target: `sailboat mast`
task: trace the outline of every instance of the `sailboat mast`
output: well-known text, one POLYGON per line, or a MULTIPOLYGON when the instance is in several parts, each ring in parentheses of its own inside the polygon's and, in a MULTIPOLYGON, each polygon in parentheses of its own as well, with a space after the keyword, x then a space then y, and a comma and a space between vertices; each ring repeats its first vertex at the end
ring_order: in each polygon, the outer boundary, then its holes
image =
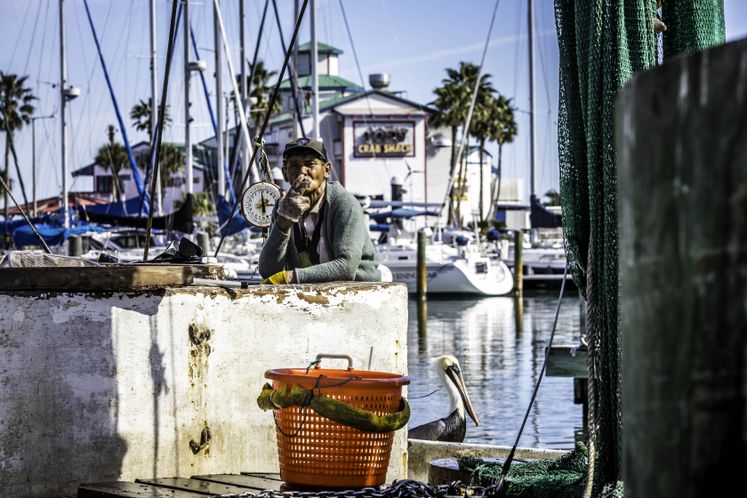
POLYGON ((70 227, 69 215, 68 198, 67 171, 68 173, 66 142, 67 142, 66 123, 66 97, 65 93, 67 73, 65 45, 65 29, 64 6, 64 0, 59 0, 59 23, 60 45, 60 82, 59 86, 60 90, 61 156, 62 178, 62 203, 64 219, 63 225, 66 229, 70 227))
POLYGON ((191 106, 190 97, 190 85, 191 69, 189 63, 189 40, 190 28, 189 5, 189 0, 185 0, 183 8, 183 20, 184 24, 183 29, 184 37, 183 44, 184 64, 185 126, 185 133, 184 137, 185 145, 185 149, 184 153, 187 188, 187 194, 194 194, 192 150, 190 130, 191 122, 191 117, 190 110, 191 106))
MULTIPOLYGON (((245 0, 239 0, 240 41, 241 83, 240 87, 241 97, 241 107, 246 110, 248 101, 247 86, 247 76, 246 72, 247 62, 246 47, 245 20, 245 0)), ((242 177, 247 174, 249 157, 247 144, 242 142, 241 155, 242 165, 241 169, 242 173, 242 177)), ((237 140, 239 136, 237 132, 235 140, 237 140)))
MULTIPOLYGON (((299 100, 299 96, 302 92, 298 86, 299 56, 298 48, 299 44, 295 43, 293 46, 293 57, 292 55, 293 71, 289 77, 296 79, 294 83, 296 88, 300 90, 294 98, 295 100, 294 105, 291 109, 291 112, 296 113, 296 112, 301 113, 304 106, 303 99, 299 100)), ((299 123, 303 116, 297 116, 294 120, 294 137, 301 137, 301 128, 299 123)), ((299 15, 299 0, 294 0, 294 20, 297 20, 299 15)))
POLYGON ((536 197, 535 152, 535 144, 536 140, 535 127, 535 82, 534 65, 533 6, 533 0, 528 0, 528 34, 529 56, 529 107, 530 129, 530 200, 536 197))
POLYGON ((214 3, 213 9, 214 13, 214 38, 215 60, 215 78, 216 88, 215 92, 216 106, 216 120, 217 124, 216 143, 217 167, 217 194, 220 196, 225 196, 225 185, 226 181, 224 168, 223 133, 224 128, 223 119, 222 70, 222 49, 220 43, 219 23, 218 18, 219 14, 218 10, 219 6, 219 0, 214 3))
POLYGON ((157 50, 156 27, 156 0, 150 0, 150 6, 149 10, 150 20, 150 53, 151 101, 150 138, 150 144, 154 143, 158 113, 157 90, 157 50))
POLYGON ((316 0, 310 0, 311 12, 310 22, 311 48, 310 57, 312 76, 312 116, 313 130, 310 136, 321 140, 321 134, 319 128, 319 96, 318 73, 318 46, 316 28, 316 0))
MULTIPOLYGON (((158 90, 157 80, 158 76, 156 25, 157 21, 156 6, 156 0, 150 0, 149 12, 150 30, 150 53, 151 93, 151 99, 150 136, 150 141, 151 147, 155 147, 155 138, 157 126, 158 106, 157 94, 158 90)), ((156 211, 161 214, 162 208, 162 192, 159 184, 156 191, 156 211)))

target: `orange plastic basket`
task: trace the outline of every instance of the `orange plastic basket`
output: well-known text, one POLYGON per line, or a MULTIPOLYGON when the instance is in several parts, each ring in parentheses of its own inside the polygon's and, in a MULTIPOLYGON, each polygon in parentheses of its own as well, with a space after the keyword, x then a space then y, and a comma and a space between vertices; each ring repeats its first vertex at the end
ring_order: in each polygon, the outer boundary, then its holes
MULTIPOLYGON (((393 441, 394 432, 365 432, 338 423, 319 415, 310 408, 295 406, 274 411, 275 417, 281 479, 294 485, 331 488, 356 488, 381 485, 386 482, 386 474, 393 441)), ((348 356, 349 366, 347 370, 294 368, 270 370, 265 373, 265 377, 272 380, 274 389, 295 384, 330 397, 379 414, 399 412, 402 386, 409 384, 409 377, 390 373, 356 370, 352 368, 352 361, 348 356)), ((317 360, 321 357, 340 357, 336 355, 318 355, 317 360)))

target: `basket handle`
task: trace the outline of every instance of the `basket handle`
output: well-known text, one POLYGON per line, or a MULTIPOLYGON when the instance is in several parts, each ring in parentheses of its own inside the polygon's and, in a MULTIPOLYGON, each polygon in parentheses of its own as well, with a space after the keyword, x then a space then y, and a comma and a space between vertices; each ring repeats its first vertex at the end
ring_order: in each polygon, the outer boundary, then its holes
POLYGON ((320 363, 322 358, 335 359, 342 359, 347 360, 348 364, 347 370, 353 370, 353 361, 351 356, 342 354, 322 354, 317 355, 315 360, 316 364, 315 368, 318 369, 320 368, 320 363))

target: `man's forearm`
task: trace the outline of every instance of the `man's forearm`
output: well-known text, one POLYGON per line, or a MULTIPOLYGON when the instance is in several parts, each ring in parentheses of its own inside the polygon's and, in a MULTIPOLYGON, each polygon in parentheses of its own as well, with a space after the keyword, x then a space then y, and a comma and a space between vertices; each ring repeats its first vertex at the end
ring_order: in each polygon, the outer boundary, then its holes
POLYGON ((282 231, 283 233, 288 234, 293 225, 293 222, 289 220, 282 216, 278 216, 275 221, 278 226, 282 231))

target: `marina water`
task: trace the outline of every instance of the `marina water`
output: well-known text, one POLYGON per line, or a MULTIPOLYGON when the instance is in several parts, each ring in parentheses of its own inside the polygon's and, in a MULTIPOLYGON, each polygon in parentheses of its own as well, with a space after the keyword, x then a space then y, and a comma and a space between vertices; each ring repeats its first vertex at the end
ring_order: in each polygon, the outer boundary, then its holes
MULTIPOLYGON (((559 291, 551 290, 524 294, 523 314, 518 308, 514 297, 500 297, 457 299, 430 298, 427 302, 427 321, 425 329, 419 327, 417 300, 409 299, 408 360, 411 380, 408 396, 412 409, 411 427, 446 416, 450 403, 444 389, 423 398, 441 385, 432 363, 433 359, 443 354, 451 354, 459 359, 467 388, 480 421, 478 428, 468 419, 466 443, 513 445, 541 369, 552 328, 559 291)), ((582 428, 582 407, 573 403, 573 378, 545 377, 542 382, 518 446, 563 449, 573 449, 575 432, 582 428)), ((554 344, 580 345, 581 299, 575 289, 566 290, 558 321, 554 344)))

